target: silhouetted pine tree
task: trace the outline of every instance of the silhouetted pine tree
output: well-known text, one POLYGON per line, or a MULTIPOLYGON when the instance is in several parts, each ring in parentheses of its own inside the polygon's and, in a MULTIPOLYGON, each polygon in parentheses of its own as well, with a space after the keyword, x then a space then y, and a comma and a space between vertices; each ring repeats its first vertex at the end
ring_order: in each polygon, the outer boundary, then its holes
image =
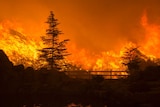
POLYGON ((126 48, 126 51, 125 51, 123 56, 122 57, 123 63, 121 64, 125 64, 123 65, 127 66, 128 69, 128 73, 131 75, 135 75, 133 74, 138 73, 139 70, 140 72, 142 68, 141 67, 142 62, 143 62, 148 58, 143 54, 142 54, 140 50, 139 51, 138 47, 135 47, 133 46, 129 48, 126 48))
POLYGON ((62 34, 60 30, 57 27, 58 23, 59 24, 57 19, 54 18, 54 15, 52 11, 51 11, 47 21, 46 23, 49 25, 48 28, 47 30, 46 28, 46 36, 43 36, 42 39, 46 47, 39 51, 43 52, 42 53, 40 57, 44 59, 48 62, 48 68, 50 69, 54 69, 58 70, 62 69, 63 64, 62 63, 63 60, 65 56, 69 55, 66 51, 65 43, 70 40, 66 39, 64 40, 59 42, 59 35, 62 34))

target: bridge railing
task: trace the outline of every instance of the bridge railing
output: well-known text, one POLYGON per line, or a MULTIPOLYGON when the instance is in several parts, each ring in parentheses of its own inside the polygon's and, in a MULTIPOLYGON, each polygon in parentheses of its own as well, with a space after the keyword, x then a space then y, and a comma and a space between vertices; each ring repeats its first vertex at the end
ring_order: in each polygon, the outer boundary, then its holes
POLYGON ((72 78, 77 78, 90 79, 93 77, 91 76, 98 75, 102 76, 106 79, 114 79, 125 78, 129 75, 128 74, 126 71, 66 71, 66 74, 72 78))

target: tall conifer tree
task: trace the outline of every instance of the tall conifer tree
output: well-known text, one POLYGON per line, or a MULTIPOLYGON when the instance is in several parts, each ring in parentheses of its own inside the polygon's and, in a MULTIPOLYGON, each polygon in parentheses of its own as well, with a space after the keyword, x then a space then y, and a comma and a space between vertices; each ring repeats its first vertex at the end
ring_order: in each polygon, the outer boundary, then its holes
POLYGON ((64 57, 68 55, 69 55, 66 51, 65 43, 70 40, 66 39, 64 40, 59 42, 59 35, 62 34, 60 30, 57 27, 58 23, 59 24, 57 19, 54 18, 54 15, 52 11, 51 11, 47 21, 46 23, 49 25, 48 28, 47 30, 46 28, 46 36, 43 36, 42 39, 46 47, 40 50, 42 53, 40 57, 43 59, 45 59, 48 64, 48 68, 51 69, 59 70, 62 69, 63 63, 62 65, 62 60, 64 60, 64 57))

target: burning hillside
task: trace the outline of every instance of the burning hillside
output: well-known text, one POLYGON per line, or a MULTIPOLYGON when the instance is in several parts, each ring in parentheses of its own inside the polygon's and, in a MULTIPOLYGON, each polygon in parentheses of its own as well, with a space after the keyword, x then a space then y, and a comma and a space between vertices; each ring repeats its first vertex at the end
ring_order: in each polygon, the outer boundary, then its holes
MULTIPOLYGON (((141 35, 146 39, 144 39, 139 42, 135 43, 128 41, 122 41, 123 45, 122 47, 112 51, 103 51, 98 53, 92 52, 84 48, 83 49, 79 48, 77 48, 76 43, 73 43, 71 39, 70 43, 67 46, 68 52, 72 54, 66 58, 67 61, 74 65, 81 67, 82 69, 89 70, 123 70, 126 68, 122 65, 122 61, 121 57, 123 54, 125 47, 129 47, 133 45, 135 45, 139 46, 140 51, 144 54, 149 57, 154 58, 160 57, 159 51, 160 41, 160 25, 148 23, 147 18, 147 14, 144 14, 141 19, 141 24, 144 30, 144 35, 141 35)), ((25 34, 22 27, 16 25, 16 23, 12 23, 9 21, 4 21, 0 23, 0 48, 3 49, 8 56, 11 61, 16 65, 19 64, 23 64, 26 66, 32 66, 35 68, 39 68, 41 67, 46 63, 39 60, 39 54, 38 49, 44 48, 43 47, 42 41, 38 38, 39 39, 32 38, 32 35, 29 35, 25 34)), ((103 44, 106 45, 108 44, 103 44)))
POLYGON ((36 68, 36 67, 40 66, 40 63, 36 61, 38 61, 38 51, 36 51, 42 47, 42 43, 40 42, 36 42, 31 38, 27 36, 27 35, 22 32, 22 28, 15 26, 16 25, 8 21, 3 21, 5 22, 1 22, 0 27, 0 48, 5 51, 5 52, 9 58, 15 65, 19 64, 23 64, 27 67, 28 66, 32 66, 36 68))

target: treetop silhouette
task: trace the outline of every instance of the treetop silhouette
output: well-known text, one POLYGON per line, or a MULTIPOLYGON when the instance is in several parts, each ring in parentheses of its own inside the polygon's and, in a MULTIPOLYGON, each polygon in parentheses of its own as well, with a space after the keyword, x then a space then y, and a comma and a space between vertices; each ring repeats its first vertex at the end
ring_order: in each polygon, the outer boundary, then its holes
POLYGON ((54 18, 54 15, 52 11, 51 11, 46 23, 49 25, 48 28, 47 30, 46 28, 46 36, 43 36, 42 39, 45 45, 45 47, 44 48, 40 50, 42 54, 39 56, 43 59, 48 63, 48 67, 46 67, 50 69, 61 70, 62 68, 63 65, 64 67, 63 59, 64 61, 65 56, 70 55, 65 51, 67 50, 65 46, 65 43, 69 41, 69 39, 66 39, 62 41, 59 41, 59 35, 63 33, 57 28, 58 23, 59 24, 57 19, 54 18))

